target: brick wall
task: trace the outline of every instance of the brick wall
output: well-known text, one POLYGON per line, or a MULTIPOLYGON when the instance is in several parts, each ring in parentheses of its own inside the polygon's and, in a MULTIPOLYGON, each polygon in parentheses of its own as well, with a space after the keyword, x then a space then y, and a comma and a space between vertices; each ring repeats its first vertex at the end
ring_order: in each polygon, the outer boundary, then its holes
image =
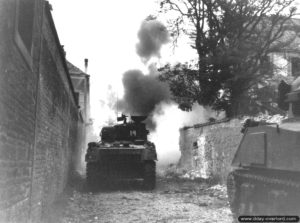
POLYGON ((194 171, 204 178, 213 178, 218 180, 219 182, 224 183, 229 172, 230 172, 232 159, 241 139, 242 135, 240 132, 241 127, 240 120, 231 120, 231 121, 205 125, 198 125, 186 128, 180 129, 180 144, 181 156, 179 164, 179 168, 189 171, 194 171))
POLYGON ((29 64, 16 41, 15 36, 16 1, 0 1, 0 222, 41 222, 43 214, 51 204, 63 191, 67 183, 69 174, 74 166, 71 160, 77 160, 76 156, 80 156, 79 142, 82 124, 74 98, 74 94, 64 59, 52 20, 48 5, 42 0, 35 0, 32 45, 30 56, 33 64, 29 64))

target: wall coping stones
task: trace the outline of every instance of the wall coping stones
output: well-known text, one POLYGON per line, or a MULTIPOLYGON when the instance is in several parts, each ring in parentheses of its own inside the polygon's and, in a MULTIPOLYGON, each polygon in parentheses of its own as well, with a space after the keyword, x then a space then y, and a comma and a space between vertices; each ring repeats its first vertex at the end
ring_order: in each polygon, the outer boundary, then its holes
POLYGON ((180 131, 182 130, 186 130, 192 128, 201 128, 201 127, 213 125, 221 123, 228 122, 232 119, 229 118, 223 118, 225 119, 218 120, 211 122, 202 123, 196 124, 192 126, 185 126, 181 128, 180 127, 180 131))

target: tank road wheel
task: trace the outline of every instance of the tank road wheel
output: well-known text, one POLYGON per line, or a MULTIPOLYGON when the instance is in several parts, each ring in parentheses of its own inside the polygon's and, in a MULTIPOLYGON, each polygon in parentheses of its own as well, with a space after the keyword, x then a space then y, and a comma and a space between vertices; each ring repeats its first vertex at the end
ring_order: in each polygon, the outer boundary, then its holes
POLYGON ((86 176, 87 184, 90 189, 94 189, 97 184, 97 163, 87 163, 86 166, 86 176))
POLYGON ((144 165, 144 179, 143 184, 145 189, 148 190, 153 190, 155 188, 156 182, 156 163, 153 161, 146 161, 144 165))

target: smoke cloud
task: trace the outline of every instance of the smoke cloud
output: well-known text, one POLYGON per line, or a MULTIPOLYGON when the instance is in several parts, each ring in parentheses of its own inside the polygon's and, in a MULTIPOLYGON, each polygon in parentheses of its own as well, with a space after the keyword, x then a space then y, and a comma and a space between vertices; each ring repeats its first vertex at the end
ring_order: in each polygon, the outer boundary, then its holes
MULTIPOLYGON (((130 70, 124 73, 122 81, 124 88, 124 95, 122 100, 117 103, 118 110, 128 115, 144 115, 149 117, 146 121, 147 128, 151 130, 149 137, 156 145, 159 161, 159 165, 164 165, 178 161, 180 155, 179 146, 179 130, 182 126, 206 122, 209 118, 213 116, 214 112, 199 105, 195 105, 191 112, 185 112, 178 109, 178 105, 174 102, 167 83, 159 81, 156 65, 152 64, 148 67, 149 72, 146 74, 139 70, 130 70)), ((163 45, 169 42, 169 34, 165 26, 161 23, 155 20, 145 20, 142 24, 138 34, 139 42, 136 46, 137 53, 145 64, 153 57, 160 57, 160 50, 163 45)))
POLYGON ((164 25, 160 22, 156 20, 145 20, 141 25, 140 29, 138 33, 139 42, 136 46, 136 51, 137 53, 141 58, 144 63, 150 61, 148 60, 152 57, 160 57, 160 50, 162 46, 170 41, 170 38, 169 33, 164 25))
MULTIPOLYGON (((123 99, 119 101, 117 105, 118 109, 127 114, 134 115, 141 115, 148 116, 146 123, 148 128, 154 130, 156 126, 153 120, 154 111, 157 105, 163 102, 167 103, 171 102, 171 95, 168 84, 160 81, 159 82, 157 68, 153 63, 148 66, 149 73, 145 74, 139 70, 130 70, 124 73, 122 81, 124 88, 124 94, 123 99)), ((138 35, 139 41, 136 46, 136 51, 144 63, 148 62, 153 56, 160 57, 160 50, 163 45, 169 42, 169 34, 165 26, 157 20, 149 19, 142 22, 138 35)))
POLYGON ((125 113, 133 115, 143 115, 150 116, 147 123, 149 128, 154 129, 155 125, 152 119, 152 115, 157 105, 163 102, 167 103, 171 101, 171 94, 168 85, 158 80, 156 73, 152 67, 149 71, 150 72, 148 75, 144 75, 142 71, 138 70, 129 70, 123 74, 123 78, 124 94, 123 99, 118 102, 118 109, 125 113))

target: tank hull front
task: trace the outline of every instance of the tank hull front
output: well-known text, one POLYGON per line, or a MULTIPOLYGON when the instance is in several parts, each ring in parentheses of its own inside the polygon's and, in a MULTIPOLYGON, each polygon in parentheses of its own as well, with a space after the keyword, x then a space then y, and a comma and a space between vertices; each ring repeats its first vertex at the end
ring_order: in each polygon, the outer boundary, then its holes
POLYGON ((146 151, 149 149, 143 148, 102 148, 98 148, 93 152, 89 152, 86 156, 87 168, 86 172, 88 184, 94 186, 106 184, 108 182, 125 180, 126 179, 140 179, 144 180, 145 184, 145 188, 153 189, 155 186, 155 161, 156 155, 155 151, 146 151))

